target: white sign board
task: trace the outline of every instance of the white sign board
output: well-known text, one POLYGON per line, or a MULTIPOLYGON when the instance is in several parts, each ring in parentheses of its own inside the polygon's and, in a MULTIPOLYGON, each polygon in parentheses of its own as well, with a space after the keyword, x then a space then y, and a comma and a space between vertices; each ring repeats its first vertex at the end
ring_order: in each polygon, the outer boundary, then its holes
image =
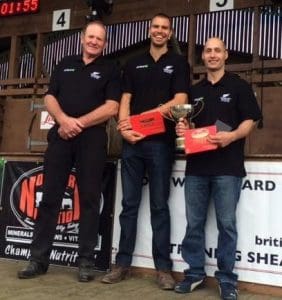
POLYGON ((71 10, 69 9, 62 9, 64 10, 59 10, 53 11, 53 12, 52 31, 66 30, 70 29, 70 20, 71 10))
POLYGON ((210 9, 211 13, 213 11, 227 10, 234 9, 234 0, 210 0, 210 9))
POLYGON ((48 130, 54 126, 55 122, 51 115, 46 111, 42 111, 41 113, 40 124, 40 129, 45 130, 47 129, 48 130))
MULTIPOLYGON (((239 280, 276 286, 281 286, 282 270, 282 220, 281 216, 282 208, 282 162, 265 162, 253 161, 246 162, 247 176, 243 181, 242 192, 237 211, 238 223, 238 235, 237 259, 234 271, 238 273, 239 280)), ((172 172, 171 183, 171 193, 169 202, 171 217, 171 256, 175 271, 181 272, 188 267, 181 257, 181 244, 185 233, 186 221, 185 217, 184 186, 185 161, 177 161, 172 172)), ((139 212, 138 223, 138 231, 133 261, 133 266, 154 268, 152 256, 152 235, 150 223, 148 183, 143 187, 143 196, 139 212)), ((215 254, 217 245, 217 232, 214 208, 211 204, 210 206, 206 228, 206 271, 209 276, 213 276, 216 266, 215 254)), ((120 230, 118 217, 121 211, 121 202, 122 198, 120 172, 118 172, 114 225, 113 248, 113 263, 118 249, 120 230)))

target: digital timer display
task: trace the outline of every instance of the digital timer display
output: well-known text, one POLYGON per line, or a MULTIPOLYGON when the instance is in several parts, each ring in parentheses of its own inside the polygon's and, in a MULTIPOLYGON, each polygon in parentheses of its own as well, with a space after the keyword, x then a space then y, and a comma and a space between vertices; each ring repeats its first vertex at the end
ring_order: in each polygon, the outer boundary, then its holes
POLYGON ((0 17, 12 16, 17 15, 24 14, 28 14, 35 13, 39 11, 39 4, 40 0, 18 0, 14 1, 12 0, 10 1, 6 0, 2 1, 0 0, 0 17))

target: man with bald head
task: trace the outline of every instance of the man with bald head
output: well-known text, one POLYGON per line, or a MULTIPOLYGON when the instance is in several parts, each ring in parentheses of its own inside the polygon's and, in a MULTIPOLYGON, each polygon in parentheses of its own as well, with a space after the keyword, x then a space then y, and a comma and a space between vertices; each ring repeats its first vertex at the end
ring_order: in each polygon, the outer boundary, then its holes
MULTIPOLYGON (((185 197, 187 224, 186 232, 182 245, 182 257, 190 268, 184 271, 185 279, 176 285, 175 291, 179 293, 189 293, 202 283, 206 276, 205 269, 205 226, 209 202, 212 198, 215 207, 218 231, 217 258, 217 270, 214 275, 218 280, 222 299, 237 299, 237 284, 238 276, 233 272, 235 261, 237 241, 236 216, 236 207, 240 196, 242 179, 246 174, 244 167, 244 147, 245 139, 254 127, 256 121, 261 118, 260 110, 253 92, 250 86, 238 76, 225 71, 225 64, 228 54, 224 42, 217 38, 210 38, 205 44, 202 54, 202 59, 206 68, 206 77, 191 88, 189 95, 190 103, 196 103, 198 98, 202 98, 204 102, 204 108, 193 120, 197 128, 217 124, 217 133, 208 137, 208 141, 218 146, 216 150, 187 155, 187 165, 185 175, 185 197)), ((188 123, 183 119, 176 127, 177 136, 183 136, 188 123)))
POLYGON ((32 278, 46 273, 49 265, 49 258, 63 196, 66 188, 71 168, 76 167, 76 178, 78 186, 80 215, 79 232, 78 265, 79 269, 78 280, 84 282, 90 281, 93 277, 94 251, 97 242, 101 191, 102 191, 102 177, 106 159, 107 139, 105 123, 109 118, 117 114, 120 100, 120 73, 115 64, 107 61, 101 56, 106 44, 106 28, 101 22, 95 21, 86 25, 81 34, 82 55, 64 57, 56 67, 51 77, 49 88, 44 99, 47 110, 55 120, 55 124, 48 133, 48 146, 44 160, 44 176, 43 197, 39 208, 31 246, 31 256, 29 264, 22 270, 18 272, 18 277, 22 279, 32 278))

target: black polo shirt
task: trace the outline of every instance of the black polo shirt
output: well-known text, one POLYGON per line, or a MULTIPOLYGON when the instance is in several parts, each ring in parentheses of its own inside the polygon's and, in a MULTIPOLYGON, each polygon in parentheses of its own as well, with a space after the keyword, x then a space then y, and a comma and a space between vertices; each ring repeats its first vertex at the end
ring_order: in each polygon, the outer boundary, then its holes
MULTIPOLYGON (((153 58, 149 52, 134 58, 130 61, 127 64, 124 71, 123 82, 123 92, 131 93, 130 112, 131 115, 138 114, 156 107, 174 98, 175 93, 188 93, 189 81, 189 65, 184 57, 169 51, 162 55, 159 60, 155 62, 153 58)), ((166 134, 155 135, 147 138, 148 139, 164 139, 169 142, 174 142, 175 134, 175 124, 171 121, 166 120, 166 134)))
MULTIPOLYGON (((191 87, 189 95, 190 102, 195 104, 199 98, 203 98, 204 104, 203 110, 193 120, 197 128, 200 127, 212 125, 218 120, 223 122, 230 126, 233 130, 237 128, 242 121, 250 119, 255 121, 259 120, 262 116, 254 94, 251 88, 247 82, 241 79, 238 75, 226 72, 219 82, 213 84, 206 79, 191 87)), ((187 156, 187 163, 186 174, 193 175, 218 175, 245 176, 244 161, 244 147, 245 139, 241 139, 232 143, 226 147, 215 150, 187 156)))
POLYGON ((68 115, 74 117, 78 117, 90 112, 106 102, 104 100, 111 99, 109 100, 119 101, 121 96, 120 81, 120 73, 118 67, 113 63, 102 57, 95 59, 92 63, 85 65, 82 59, 82 56, 69 56, 62 59, 62 60, 56 67, 51 77, 49 88, 47 94, 53 95, 58 101, 63 111, 68 115))

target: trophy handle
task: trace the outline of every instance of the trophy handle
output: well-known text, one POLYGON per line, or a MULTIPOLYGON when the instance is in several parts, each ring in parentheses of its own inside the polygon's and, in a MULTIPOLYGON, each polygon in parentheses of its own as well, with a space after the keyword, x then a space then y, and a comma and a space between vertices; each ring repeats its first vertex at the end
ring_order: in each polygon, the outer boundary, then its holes
MULTIPOLYGON (((204 103, 203 98, 198 98, 193 101, 196 101, 196 104, 194 106, 194 110, 200 103, 200 107, 199 109, 195 114, 190 117, 190 120, 194 119, 194 118, 200 114, 204 107, 204 103)), ((195 109, 194 111, 196 111, 195 109)))
POLYGON ((161 113, 162 117, 165 119, 169 120, 173 122, 175 122, 175 120, 171 117, 165 114, 161 113))

